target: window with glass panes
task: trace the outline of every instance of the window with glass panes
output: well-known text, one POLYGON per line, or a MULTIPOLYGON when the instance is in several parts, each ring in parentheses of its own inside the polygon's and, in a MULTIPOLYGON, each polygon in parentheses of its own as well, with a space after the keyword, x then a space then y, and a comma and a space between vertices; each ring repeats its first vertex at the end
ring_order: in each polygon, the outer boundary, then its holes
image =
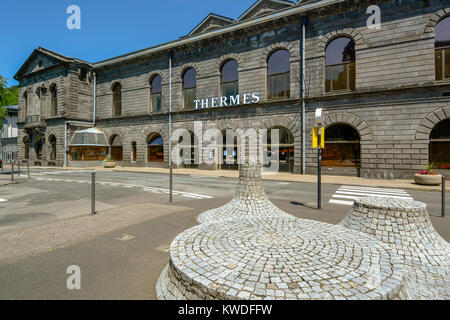
POLYGON ((122 90, 120 83, 116 83, 113 88, 113 116, 120 116, 121 114, 122 94, 121 90, 122 90))
POLYGON ((289 51, 282 49, 277 50, 271 54, 268 60, 267 93, 268 91, 267 97, 269 100, 276 99, 290 98, 290 55, 289 51))
POLYGON ((347 90, 355 90, 355 49, 353 40, 347 37, 338 37, 329 43, 326 49, 325 56, 326 56, 325 79, 325 92, 329 92, 347 90))
POLYGON ((193 109, 194 107, 194 100, 196 100, 196 72, 194 68, 190 68, 185 71, 185 72, 183 76, 183 87, 184 109, 193 109))
POLYGON ((450 16, 442 20, 436 25, 435 32, 435 64, 436 80, 439 81, 446 80, 450 80, 450 16))
POLYGON ((227 97, 232 96, 236 96, 239 94, 238 87, 238 64, 236 60, 229 60, 224 63, 221 69, 221 92, 222 96, 227 97))
POLYGON ((161 96, 162 90, 162 80, 160 75, 157 75, 152 78, 150 90, 151 98, 151 110, 154 112, 160 112, 162 109, 162 94, 161 96))

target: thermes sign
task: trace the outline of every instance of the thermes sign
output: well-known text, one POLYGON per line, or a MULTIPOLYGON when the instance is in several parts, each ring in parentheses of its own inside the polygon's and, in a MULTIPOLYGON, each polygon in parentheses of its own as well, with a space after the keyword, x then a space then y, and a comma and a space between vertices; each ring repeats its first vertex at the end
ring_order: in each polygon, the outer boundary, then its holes
POLYGON ((251 104, 255 104, 260 102, 260 95, 259 91, 254 93, 247 93, 240 95, 224 97, 217 97, 213 98, 201 99, 194 100, 195 109, 200 109, 211 108, 231 106, 240 105, 251 104))

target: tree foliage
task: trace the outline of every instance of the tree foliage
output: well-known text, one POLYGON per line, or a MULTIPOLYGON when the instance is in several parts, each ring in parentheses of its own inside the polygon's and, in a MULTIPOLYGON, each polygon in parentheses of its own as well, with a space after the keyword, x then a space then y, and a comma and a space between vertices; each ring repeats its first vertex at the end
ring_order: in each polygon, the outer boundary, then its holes
POLYGON ((1 124, 8 114, 6 109, 4 106, 14 105, 18 105, 18 88, 17 86, 13 86, 9 88, 6 85, 6 81, 8 80, 0 75, 0 124, 1 124))

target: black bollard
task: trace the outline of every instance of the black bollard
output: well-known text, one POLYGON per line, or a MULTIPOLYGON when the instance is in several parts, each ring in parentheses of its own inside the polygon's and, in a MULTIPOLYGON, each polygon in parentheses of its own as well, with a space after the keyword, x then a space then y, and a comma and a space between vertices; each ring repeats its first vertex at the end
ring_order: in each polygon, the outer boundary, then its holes
POLYGON ((27 161, 27 168, 28 180, 30 177, 30 172, 29 165, 29 161, 27 161))
POLYGON ((442 176, 442 217, 445 217, 445 201, 446 191, 445 180, 445 176, 442 176))
POLYGON ((91 190, 91 214, 94 215, 95 215, 96 211, 95 210, 95 172, 92 173, 91 190))
POLYGON ((18 163, 18 177, 20 177, 20 172, 21 174, 20 169, 20 160, 18 163))
POLYGON ((14 182, 14 163, 15 162, 11 161, 11 181, 14 182))

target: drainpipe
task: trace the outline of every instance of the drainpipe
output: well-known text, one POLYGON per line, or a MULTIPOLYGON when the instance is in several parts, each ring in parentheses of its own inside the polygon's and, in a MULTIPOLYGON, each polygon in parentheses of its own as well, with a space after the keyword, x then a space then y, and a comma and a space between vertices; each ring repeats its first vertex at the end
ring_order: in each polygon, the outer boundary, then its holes
POLYGON ((301 91, 302 105, 302 171, 301 169, 302 174, 306 174, 306 108, 305 104, 306 92, 306 67, 305 58, 306 46, 305 42, 306 34, 306 25, 308 24, 308 20, 306 16, 301 18, 302 34, 302 78, 302 87, 301 91))
POLYGON ((172 191, 173 181, 172 177, 173 173, 172 160, 171 154, 172 148, 172 98, 172 63, 173 53, 169 52, 168 56, 169 60, 169 158, 168 156, 169 162, 170 180, 169 184, 170 188, 169 197, 169 202, 172 202, 172 191))
POLYGON ((93 91, 94 89, 93 98, 93 124, 95 127, 96 117, 96 72, 93 73, 94 81, 94 86, 93 91))

